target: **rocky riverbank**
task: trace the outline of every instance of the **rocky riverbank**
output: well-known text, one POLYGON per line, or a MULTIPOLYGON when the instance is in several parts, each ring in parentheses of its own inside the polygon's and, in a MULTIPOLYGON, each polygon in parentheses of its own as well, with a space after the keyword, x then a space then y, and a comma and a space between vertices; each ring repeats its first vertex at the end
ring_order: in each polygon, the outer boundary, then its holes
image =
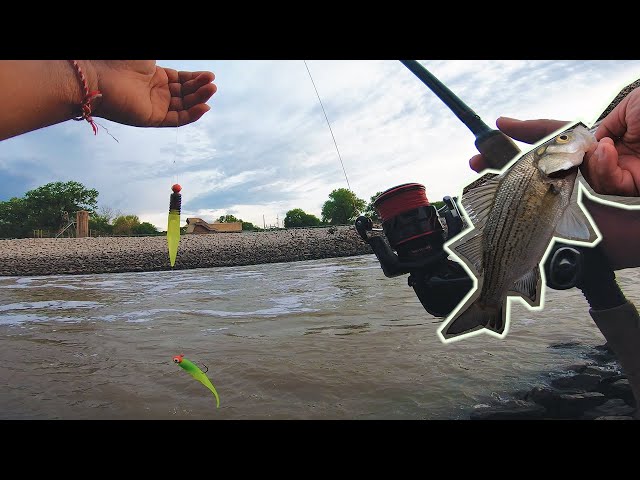
MULTIPOLYGON (((498 401, 477 405, 470 415, 470 420, 525 420, 558 419, 609 420, 633 420, 636 408, 636 403, 627 378, 622 372, 614 355, 606 345, 586 347, 585 361, 569 367, 562 372, 551 372, 546 376, 546 380, 526 391, 510 393, 498 401)), ((570 343, 552 345, 548 348, 585 348, 584 345, 570 343)))
MULTIPOLYGON (((27 276, 171 270, 168 253, 166 237, 162 236, 144 237, 116 237, 0 240, 0 276, 27 276)), ((370 246, 361 239, 353 226, 281 230, 277 231, 182 235, 180 242, 174 270, 297 261, 360 255, 373 253, 370 246)))

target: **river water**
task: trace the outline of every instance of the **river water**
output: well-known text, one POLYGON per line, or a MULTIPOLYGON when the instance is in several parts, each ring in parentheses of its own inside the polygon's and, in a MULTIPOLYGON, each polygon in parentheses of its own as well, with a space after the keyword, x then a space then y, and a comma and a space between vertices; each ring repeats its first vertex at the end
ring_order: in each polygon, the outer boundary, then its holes
MULTIPOLYGON (((504 339, 482 335, 443 345, 435 333, 441 322, 425 312, 404 276, 386 279, 374 255, 350 257, 287 263, 161 272, 39 277, 0 277, 0 419, 466 419, 473 406, 549 380, 549 373, 579 361, 593 345, 604 344, 604 339, 588 315, 588 305, 578 290, 560 291, 546 289, 546 303, 543 311, 531 311, 519 304, 513 305, 510 331, 504 339), (173 356, 181 353, 204 369, 220 395, 220 409, 208 389, 171 361, 173 356)), ((637 269, 618 272, 619 282, 628 298, 638 304, 637 269)))

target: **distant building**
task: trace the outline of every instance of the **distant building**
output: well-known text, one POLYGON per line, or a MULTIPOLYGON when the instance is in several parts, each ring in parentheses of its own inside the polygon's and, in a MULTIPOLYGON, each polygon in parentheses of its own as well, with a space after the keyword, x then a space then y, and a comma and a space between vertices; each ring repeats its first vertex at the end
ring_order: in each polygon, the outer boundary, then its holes
POLYGON ((220 222, 209 223, 199 218, 192 217, 186 219, 187 227, 186 233, 203 234, 233 232, 242 232, 242 222, 232 222, 218 223, 220 222))

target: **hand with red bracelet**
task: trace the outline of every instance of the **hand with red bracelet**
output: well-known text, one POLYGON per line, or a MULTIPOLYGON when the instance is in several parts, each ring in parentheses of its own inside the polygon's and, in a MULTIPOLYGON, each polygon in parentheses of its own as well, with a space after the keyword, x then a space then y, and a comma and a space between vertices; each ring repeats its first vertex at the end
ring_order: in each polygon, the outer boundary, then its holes
POLYGON ((152 60, 1 60, 0 68, 0 140, 72 119, 85 119, 92 123, 92 117, 99 117, 127 125, 142 127, 175 127, 195 122, 211 108, 206 103, 217 90, 212 71, 189 72, 160 67, 152 60), (86 106, 83 112, 83 102, 86 106))

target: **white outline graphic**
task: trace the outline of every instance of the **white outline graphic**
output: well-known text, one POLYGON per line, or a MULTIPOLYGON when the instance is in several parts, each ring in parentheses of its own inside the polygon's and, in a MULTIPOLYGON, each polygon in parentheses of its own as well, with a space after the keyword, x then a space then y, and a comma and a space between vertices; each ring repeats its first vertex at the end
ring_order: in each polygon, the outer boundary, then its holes
MULTIPOLYGON (((582 202, 584 195, 598 203, 626 210, 640 210, 640 197, 628 197, 616 196, 626 199, 637 199, 638 205, 629 205, 603 198, 614 196, 591 193, 585 185, 587 180, 578 174, 574 188, 577 188, 577 203, 587 219, 590 227, 595 231, 596 239, 592 242, 570 240, 560 237, 553 236, 538 265, 542 283, 541 291, 538 305, 532 305, 522 297, 508 294, 506 298, 505 323, 504 331, 500 334, 484 327, 446 339, 442 332, 450 325, 452 320, 465 304, 469 298, 475 294, 478 289, 478 279, 468 265, 466 260, 448 247, 476 228, 473 224, 462 204, 463 192, 458 196, 460 211, 469 227, 445 243, 443 248, 456 261, 461 265, 473 281, 473 287, 445 319, 437 330, 438 338, 445 344, 452 343, 484 333, 500 339, 505 338, 509 331, 511 320, 511 304, 518 300, 531 311, 539 311, 543 309, 545 304, 546 280, 544 269, 544 264, 555 242, 560 241, 564 244, 583 246, 596 246, 602 239, 602 235, 596 223, 582 202)), ((482 172, 474 181, 488 173, 501 174, 526 155, 554 137, 559 133, 575 127, 579 124, 589 125, 581 121, 577 121, 570 124, 569 123, 532 145, 530 149, 517 156, 500 170, 488 169, 482 172)), ((595 121, 587 128, 592 129, 596 122, 595 121)), ((631 82, 620 88, 619 92, 631 83, 631 82)))

